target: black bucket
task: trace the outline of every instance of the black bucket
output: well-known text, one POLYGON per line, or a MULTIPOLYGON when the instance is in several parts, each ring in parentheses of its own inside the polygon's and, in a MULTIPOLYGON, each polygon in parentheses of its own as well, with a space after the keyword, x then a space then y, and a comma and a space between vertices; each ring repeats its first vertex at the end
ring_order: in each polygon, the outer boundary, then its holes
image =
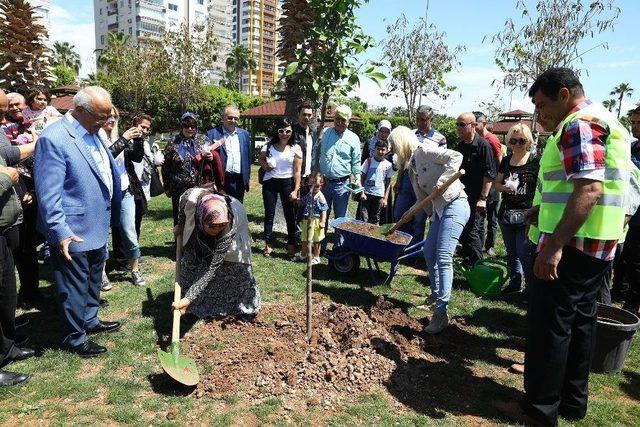
POLYGON ((612 306, 598 303, 597 313, 596 342, 591 367, 591 372, 598 373, 615 374, 621 371, 623 365, 629 351, 633 336, 636 330, 640 328, 640 319, 631 312, 612 306))

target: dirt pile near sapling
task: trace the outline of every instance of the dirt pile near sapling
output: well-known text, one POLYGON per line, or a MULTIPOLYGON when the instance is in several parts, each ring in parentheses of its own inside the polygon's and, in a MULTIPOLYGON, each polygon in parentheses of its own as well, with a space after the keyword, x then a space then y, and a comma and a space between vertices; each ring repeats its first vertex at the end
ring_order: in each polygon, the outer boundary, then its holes
POLYGON ((200 323, 186 335, 182 345, 185 355, 193 357, 201 370, 201 381, 194 393, 198 397, 222 398, 231 395, 250 401, 258 401, 273 397, 280 397, 291 406, 321 405, 329 409, 339 402, 376 389, 385 384, 398 364, 408 357, 425 357, 422 351, 421 324, 382 298, 367 313, 360 308, 328 302, 314 297, 314 332, 308 344, 305 335, 305 309, 303 305, 270 304, 265 306, 254 324, 223 320, 200 323), (388 351, 391 347, 395 350, 391 355, 388 351))

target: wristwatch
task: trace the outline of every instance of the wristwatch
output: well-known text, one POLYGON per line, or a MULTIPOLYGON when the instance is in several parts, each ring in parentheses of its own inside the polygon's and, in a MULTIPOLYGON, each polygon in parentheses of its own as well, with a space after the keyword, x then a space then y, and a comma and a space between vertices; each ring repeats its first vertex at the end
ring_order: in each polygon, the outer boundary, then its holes
POLYGON ((489 196, 482 195, 482 193, 479 197, 479 200, 484 201, 486 201, 488 197, 489 196))

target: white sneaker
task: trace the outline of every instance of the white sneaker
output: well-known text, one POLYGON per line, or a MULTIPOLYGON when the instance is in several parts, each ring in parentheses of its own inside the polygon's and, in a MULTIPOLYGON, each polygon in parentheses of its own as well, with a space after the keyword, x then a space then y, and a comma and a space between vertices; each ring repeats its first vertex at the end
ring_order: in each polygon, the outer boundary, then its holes
POLYGON ((101 286, 101 291, 105 291, 104 292, 111 290, 113 287, 107 275, 103 271, 101 286))
POLYGON ((314 257, 313 259, 312 257, 311 265, 317 265, 321 263, 321 261, 319 257, 314 257))
POLYGON ((424 332, 431 334, 437 334, 443 331, 448 325, 449 320, 447 312, 441 313, 436 311, 431 318, 429 324, 424 328, 424 332))

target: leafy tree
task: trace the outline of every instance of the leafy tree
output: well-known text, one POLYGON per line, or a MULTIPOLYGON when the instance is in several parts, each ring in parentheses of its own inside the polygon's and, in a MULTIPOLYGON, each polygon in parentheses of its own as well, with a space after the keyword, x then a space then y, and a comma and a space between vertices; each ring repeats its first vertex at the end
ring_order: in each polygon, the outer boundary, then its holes
MULTIPOLYGON (((241 91, 243 90, 242 77, 244 72, 255 70, 257 67, 257 63, 248 47, 243 45, 238 44, 233 47, 225 62, 227 70, 224 79, 226 87, 241 91)), ((251 88, 251 82, 249 82, 249 88, 251 88)))
MULTIPOLYGON (((281 18, 281 34, 287 42, 279 46, 279 56, 288 64, 285 71, 286 85, 286 116, 295 117, 295 111, 301 96, 320 104, 321 123, 324 123, 328 101, 333 94, 345 96, 359 83, 361 74, 379 82, 385 79, 384 74, 377 72, 375 66, 366 66, 355 61, 355 56, 363 52, 374 44, 373 39, 364 33, 356 23, 355 10, 368 0, 309 0, 305 2, 294 1, 290 4, 286 0, 283 9, 289 13, 281 18), (295 24, 301 28, 294 35, 289 31, 295 24), (306 25, 301 25, 296 19, 303 14, 306 25), (300 7, 299 13, 292 13, 292 7, 300 7)), ((318 132, 322 131, 322 126, 318 126, 318 132)))
POLYGON ((629 97, 633 94, 633 90, 628 83, 621 83, 615 87, 609 94, 613 96, 618 96, 618 108, 617 117, 620 118, 623 99, 625 95, 629 97))
POLYGON ((35 88, 48 86, 55 80, 49 60, 50 52, 45 43, 47 36, 46 28, 38 22, 38 18, 34 15, 34 8, 24 0, 0 0, 0 68, 2 75, 0 82, 8 89, 13 91, 26 92, 35 88))
POLYGON ((97 63, 99 68, 104 68, 108 67, 109 63, 117 60, 117 59, 126 49, 131 39, 131 36, 127 34, 119 32, 107 32, 107 38, 106 49, 97 49, 94 51, 97 56, 97 63))
POLYGON ((58 65, 53 68, 53 74, 55 75, 56 79, 54 86, 57 87, 72 85, 76 85, 76 77, 77 75, 74 69, 64 65, 58 65))
POLYGON ((584 53, 600 47, 608 47, 605 43, 583 48, 583 40, 612 29, 620 13, 620 9, 614 6, 614 0, 587 1, 583 0, 537 0, 535 8, 528 7, 530 2, 523 0, 517 0, 515 8, 523 24, 516 23, 510 17, 501 31, 490 38, 495 47, 495 62, 504 73, 503 84, 513 89, 526 90, 541 73, 551 67, 568 67, 580 70, 584 53))
POLYGON ((408 112, 409 122, 413 125, 415 121, 415 109, 422 96, 435 96, 445 99, 455 87, 445 84, 444 76, 461 65, 457 58, 464 49, 461 45, 450 49, 445 41, 446 33, 437 31, 435 24, 429 24, 421 17, 411 29, 406 17, 402 15, 394 24, 386 26, 389 36, 384 43, 383 54, 384 61, 391 72, 391 80, 388 87, 390 93, 400 91, 403 95, 408 112))
POLYGON ((617 102, 616 99, 611 99, 603 101, 602 100, 602 105, 606 108, 611 112, 615 106, 617 102))
POLYGON ((79 54, 74 50, 75 46, 71 45, 67 42, 60 42, 56 41, 53 46, 53 53, 52 64, 55 66, 62 66, 73 70, 77 76, 81 67, 81 59, 79 54))

